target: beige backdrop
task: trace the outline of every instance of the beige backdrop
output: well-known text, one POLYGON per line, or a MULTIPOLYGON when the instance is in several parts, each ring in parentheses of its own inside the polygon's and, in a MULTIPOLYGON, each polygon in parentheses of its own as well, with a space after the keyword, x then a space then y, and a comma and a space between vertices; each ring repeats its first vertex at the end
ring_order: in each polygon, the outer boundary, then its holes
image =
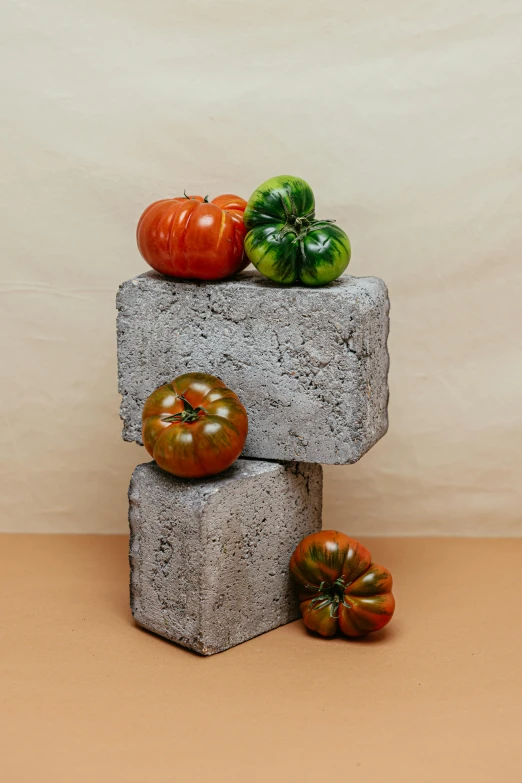
POLYGON ((520 334, 522 162, 522 5, 519 0, 452 0, 294 1, 105 0, 9 2, 2 15, 2 316, 2 528, 13 531, 126 531, 126 489, 133 465, 146 458, 143 449, 120 442, 116 379, 114 298, 118 283, 146 269, 135 248, 134 230, 140 212, 151 200, 183 192, 249 194, 264 178, 281 173, 297 174, 312 183, 322 216, 338 219, 354 243, 351 274, 381 276, 388 283, 392 302, 390 433, 357 466, 326 468, 325 511, 327 524, 358 534, 427 533, 507 535, 521 533, 521 387, 520 334))

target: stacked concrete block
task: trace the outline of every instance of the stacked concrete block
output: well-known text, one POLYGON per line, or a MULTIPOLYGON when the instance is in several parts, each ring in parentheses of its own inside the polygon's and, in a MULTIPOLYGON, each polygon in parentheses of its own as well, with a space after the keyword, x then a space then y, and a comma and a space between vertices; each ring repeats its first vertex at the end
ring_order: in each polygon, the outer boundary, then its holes
POLYGON ((297 618, 300 612, 287 567, 290 557, 301 538, 321 528, 322 468, 318 465, 240 459, 222 474, 198 481, 183 480, 167 474, 154 463, 139 465, 134 472, 129 490, 130 514, 131 608, 136 621, 149 630, 205 655, 216 653, 297 618))
POLYGON ((253 458, 344 464, 356 461, 387 432, 388 364, 387 346, 389 302, 385 284, 377 278, 343 277, 324 288, 279 287, 256 273, 245 273, 232 280, 209 283, 177 281, 150 271, 123 284, 118 295, 118 338, 119 386, 124 440, 141 442, 141 413, 144 401, 155 388, 181 374, 196 370, 217 375, 238 395, 249 413, 249 434, 243 456, 253 458))
POLYGON ((141 442, 141 411, 146 398, 155 388, 185 372, 200 371, 217 375, 238 394, 249 414, 249 433, 242 458, 224 474, 200 481, 179 480, 163 472, 153 463, 137 467, 130 487, 131 563, 131 605, 138 624, 203 654, 218 652, 298 617, 295 596, 288 578, 288 559, 302 537, 321 527, 322 464, 345 464, 357 461, 387 430, 388 374, 387 345, 389 304, 386 287, 380 279, 344 277, 321 289, 279 287, 254 272, 226 281, 209 283, 173 280, 151 272, 123 283, 118 294, 118 365, 124 440, 141 442))

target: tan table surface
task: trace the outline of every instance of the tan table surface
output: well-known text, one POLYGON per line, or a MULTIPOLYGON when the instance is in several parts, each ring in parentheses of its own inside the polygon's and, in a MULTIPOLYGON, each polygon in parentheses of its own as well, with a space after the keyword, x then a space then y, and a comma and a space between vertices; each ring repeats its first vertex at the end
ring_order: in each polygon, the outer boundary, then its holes
POLYGON ((376 561, 389 566, 396 580, 397 612, 389 628, 365 641, 323 640, 308 634, 299 620, 216 656, 203 658, 137 628, 128 609, 127 539, 122 536, 0 536, 1 638, 1 730, 0 779, 4 783, 62 781, 69 783, 203 781, 311 781, 426 783, 443 781, 520 783, 522 777, 522 614, 520 598, 522 539, 365 539, 376 561))

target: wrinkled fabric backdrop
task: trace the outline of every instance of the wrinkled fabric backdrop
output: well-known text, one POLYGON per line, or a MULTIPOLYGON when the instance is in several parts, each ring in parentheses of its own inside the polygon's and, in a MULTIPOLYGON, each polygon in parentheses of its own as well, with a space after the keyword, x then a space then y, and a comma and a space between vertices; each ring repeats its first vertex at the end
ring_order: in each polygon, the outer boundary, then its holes
POLYGON ((184 192, 249 194, 264 178, 281 173, 297 174, 312 183, 321 216, 334 218, 347 230, 354 246, 350 274, 382 276, 392 297, 390 433, 358 465, 325 468, 325 525, 356 534, 463 534, 508 535, 521 533, 521 389, 522 11, 520 0, 413 1, 267 0, 261 3, 184 0, 80 0, 17 0, 4 5, 2 28, 2 211, 2 527, 8 531, 126 532, 126 490, 133 465, 148 458, 143 449, 120 441, 115 346, 115 293, 120 282, 147 269, 135 247, 135 224, 143 208, 152 200, 184 192))

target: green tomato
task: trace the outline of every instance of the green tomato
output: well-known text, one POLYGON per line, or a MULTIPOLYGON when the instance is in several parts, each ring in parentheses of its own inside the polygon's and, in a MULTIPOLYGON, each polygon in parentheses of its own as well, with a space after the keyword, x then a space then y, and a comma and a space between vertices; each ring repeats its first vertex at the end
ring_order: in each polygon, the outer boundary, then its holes
POLYGON ((315 205, 313 192, 305 181, 297 177, 279 176, 266 181, 252 195, 244 212, 244 221, 249 232, 245 239, 245 250, 249 259, 262 274, 278 283, 289 284, 300 281, 306 285, 313 286, 325 285, 339 277, 347 267, 350 259, 351 249, 348 237, 343 230, 334 225, 332 221, 315 219, 315 205))

